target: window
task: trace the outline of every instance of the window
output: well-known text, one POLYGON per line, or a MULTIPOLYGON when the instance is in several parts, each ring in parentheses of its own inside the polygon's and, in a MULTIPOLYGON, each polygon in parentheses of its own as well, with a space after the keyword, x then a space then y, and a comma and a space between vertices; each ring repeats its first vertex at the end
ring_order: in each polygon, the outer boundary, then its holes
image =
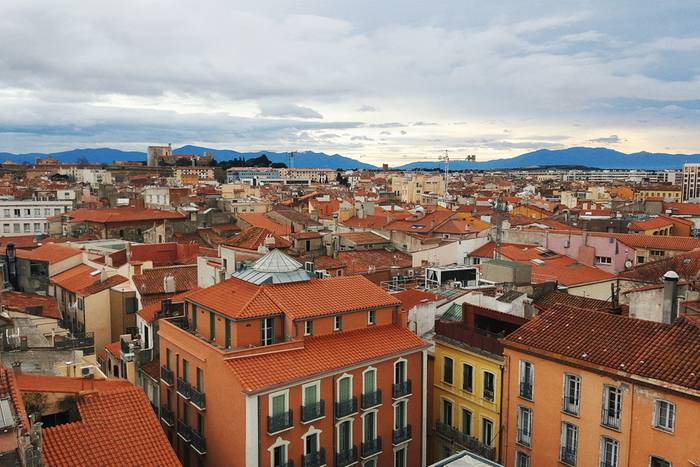
POLYGON ((394 430, 398 430, 402 429, 406 427, 406 414, 407 404, 406 400, 402 400, 397 402, 394 408, 394 430))
POLYGON ((201 392, 204 392, 204 382, 203 371, 201 368, 197 368, 196 373, 196 389, 201 392))
POLYGON ((373 394, 376 390, 376 369, 369 369, 363 373, 363 394, 373 394))
POLYGON ((215 314, 212 312, 209 313, 210 340, 214 341, 215 340, 216 332, 216 327, 215 322, 216 324, 215 314))
POLYGON ((650 256, 655 257, 662 257, 665 255, 665 251, 661 250, 650 250, 650 256))
POLYGON ((595 259, 595 263, 598 264, 607 265, 612 264, 612 259, 611 257, 601 256, 596 256, 595 259))
POLYGON ((47 208, 45 208, 44 211, 44 215, 45 217, 49 217, 51 214, 51 209, 47 208))
POLYGON ((128 297, 126 298, 125 299, 125 310, 127 314, 132 314, 136 312, 138 308, 138 301, 136 297, 128 297))
POLYGON ((533 394, 534 368, 533 364, 529 362, 520 360, 520 376, 519 393, 520 397, 525 399, 532 400, 533 394))
POLYGON ((527 454, 517 450, 516 455, 516 460, 515 467, 530 467, 530 456, 527 454))
POLYGON ((406 360, 399 360, 395 362, 394 369, 394 384, 398 384, 406 382, 407 377, 406 372, 406 360))
POLYGON ((33 213, 34 211, 34 217, 40 217, 41 215, 41 209, 39 208, 34 208, 33 213))
POLYGON ((564 378, 563 410, 563 411, 570 414, 577 415, 579 414, 580 384, 580 377, 565 373, 564 378))
POLYGON ((450 385, 453 384, 453 360, 448 357, 443 357, 443 382, 450 385))
POLYGON ((484 372, 483 387, 483 399, 490 401, 494 401, 495 391, 495 374, 488 372, 484 372))
POLYGON ((21 217, 21 210, 19 209, 14 209, 14 216, 17 217, 21 217))
POLYGON ((318 433, 310 433, 305 437, 304 446, 304 455, 308 455, 316 453, 319 449, 319 437, 318 433))
POLYGON ((363 442, 367 443, 375 440, 377 436, 376 435, 376 411, 371 411, 363 414, 363 442))
POLYGON ((313 333, 313 321, 311 320, 307 320, 305 321, 304 322, 304 336, 311 336, 313 333))
POLYGON ((576 454, 577 446, 578 428, 574 425, 564 422, 561 429, 560 454, 560 460, 561 462, 572 466, 576 464, 576 454))
POLYGON ((34 232, 36 233, 41 231, 41 224, 39 223, 34 223, 34 232))
POLYGON ((225 348, 230 349, 231 347, 231 320, 227 319, 225 319, 225 348))
POLYGON ((20 224, 16 223, 14 224, 13 225, 13 232, 15 233, 19 233, 21 229, 21 228, 20 224))
POLYGON ((601 437, 600 458, 600 467, 617 467, 618 463, 619 445, 617 441, 611 438, 605 437, 601 437))
POLYGON ((272 467, 281 467, 286 465, 287 461, 287 445, 276 446, 273 450, 272 457, 272 467))
POLYGON ((183 381, 188 382, 189 366, 189 362, 185 359, 183 359, 182 364, 182 377, 183 381))
POLYGON ((10 211, 11 213, 10 209, 4 209, 4 216, 5 218, 9 218, 10 216, 10 211))
POLYGON ((338 331, 342 330, 342 316, 334 316, 334 331, 338 331))
POLYGON ((270 397, 270 412, 272 417, 278 416, 283 414, 288 411, 287 407, 287 392, 282 392, 277 394, 270 397))
POLYGON ((375 310, 371 310, 369 311, 368 312, 368 325, 374 325, 376 322, 376 312, 375 310))
POLYGON ((493 436, 493 423, 490 419, 482 418, 482 442, 487 445, 492 446, 494 441, 493 436))
POLYGON ((442 421, 445 425, 452 426, 452 413, 453 407, 452 402, 451 402, 447 400, 443 400, 442 415, 442 421))
POLYGON ((341 422, 338 426, 338 441, 337 452, 342 453, 347 452, 352 449, 352 420, 348 420, 341 422))
POLYGON ((31 231, 31 227, 30 223, 25 223, 23 224, 24 232, 26 233, 30 233, 31 231))
POLYGON ((461 430, 463 434, 471 436, 472 432, 472 412, 466 409, 462 408, 461 413, 461 430))
POLYGON ((602 418, 601 423, 605 426, 616 429, 620 429, 621 406, 621 402, 622 395, 620 389, 613 386, 604 385, 603 403, 602 418))
POLYGON ((406 467, 406 449, 404 446, 403 448, 396 450, 394 454, 394 467, 406 467))
POLYGON ((24 214, 26 217, 30 217, 31 215, 31 209, 27 208, 24 209, 24 214))
POLYGON ((344 376, 338 380, 338 401, 341 402, 350 400, 352 397, 351 376, 344 376))
POLYGON ((637 264, 643 264, 645 261, 645 257, 643 256, 637 256, 637 264))
POLYGON ((517 426, 517 442, 525 446, 530 446, 531 444, 532 415, 532 410, 526 407, 518 407, 517 426))
POLYGON ((473 392, 473 367, 468 364, 462 364, 462 390, 469 392, 473 392))
POLYGON ((3 224, 3 233, 10 233, 10 224, 3 224))
POLYGON ((170 349, 168 349, 170 348, 166 349, 166 367, 167 369, 171 369, 172 353, 170 349))
POLYGON ((265 346, 266 345, 270 345, 274 343, 274 318, 263 318, 261 325, 261 345, 265 346))
POLYGON ((673 403, 663 400, 656 400, 654 406, 654 427, 667 431, 672 432, 674 431, 675 417, 675 406, 673 403))
POLYGON ((320 395, 319 394, 319 382, 316 382, 303 386, 303 397, 302 406, 310 406, 318 403, 320 395))
POLYGON ((660 457, 655 456, 651 455, 650 458, 649 467, 672 467, 672 463, 660 457))

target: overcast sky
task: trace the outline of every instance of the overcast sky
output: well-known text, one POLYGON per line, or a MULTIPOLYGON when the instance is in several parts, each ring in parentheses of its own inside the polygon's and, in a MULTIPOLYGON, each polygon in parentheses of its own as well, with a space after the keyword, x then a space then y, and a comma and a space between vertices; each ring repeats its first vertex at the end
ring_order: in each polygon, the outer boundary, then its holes
POLYGON ((410 161, 436 159, 441 150, 450 149, 453 159, 475 153, 480 160, 516 155, 534 149, 580 145, 609 147, 628 152, 643 150, 700 154, 700 2, 694 0, 572 1, 365 0, 339 1, 187 1, 1 0, 0 5, 0 151, 27 152, 106 146, 144 151, 147 144, 191 144, 241 150, 313 150, 344 154, 366 162, 396 165, 410 161))

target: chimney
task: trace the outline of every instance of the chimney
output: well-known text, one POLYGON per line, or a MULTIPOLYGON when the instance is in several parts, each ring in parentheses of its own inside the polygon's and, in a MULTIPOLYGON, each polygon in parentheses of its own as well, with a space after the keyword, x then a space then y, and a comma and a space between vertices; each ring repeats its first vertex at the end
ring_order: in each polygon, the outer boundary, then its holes
POLYGON ((663 297, 662 316, 662 322, 669 324, 673 323, 677 317, 678 313, 677 309, 678 295, 678 285, 679 275, 674 271, 668 271, 663 275, 664 285, 663 297))
POLYGON ((462 305, 462 320, 465 327, 470 330, 475 330, 475 314, 474 309, 475 307, 471 304, 465 302, 462 305))
POLYGON ((176 291, 176 280, 174 276, 170 275, 164 277, 163 282, 164 280, 164 293, 175 293, 176 291))
POLYGON ((100 271, 100 281, 101 283, 105 282, 108 278, 108 276, 107 272, 105 268, 102 268, 100 271))

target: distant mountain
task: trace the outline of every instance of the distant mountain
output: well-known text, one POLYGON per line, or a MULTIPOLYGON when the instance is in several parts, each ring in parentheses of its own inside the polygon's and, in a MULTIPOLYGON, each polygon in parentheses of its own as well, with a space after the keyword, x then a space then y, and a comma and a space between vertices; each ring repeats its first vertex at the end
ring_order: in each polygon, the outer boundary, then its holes
MULTIPOLYGON (((471 162, 455 160, 451 160, 449 165, 452 170, 481 170, 504 169, 555 166, 582 166, 605 169, 680 169, 684 163, 700 163, 700 154, 675 154, 640 152, 629 154, 606 148, 575 147, 561 150, 553 150, 543 149, 513 157, 481 162, 471 162)), ((431 169, 444 167, 443 163, 436 161, 423 161, 406 164, 396 168, 405 170, 418 169, 431 169)))
MULTIPOLYGON (((306 151, 296 153, 294 159, 294 168, 317 168, 340 169, 361 169, 368 170, 377 169, 377 167, 372 165, 357 161, 357 160, 336 154, 332 155, 316 152, 306 151)), ((289 164, 289 158, 288 153, 283 153, 268 151, 246 152, 240 152, 232 150, 221 150, 189 145, 173 150, 173 154, 200 154, 204 152, 211 152, 216 160, 229 160, 242 157, 245 159, 256 158, 265 154, 272 163, 278 162, 289 164)))
MULTIPOLYGON (((75 163, 84 159, 94 164, 110 164, 115 160, 142 161, 146 160, 146 152, 125 151, 109 148, 88 148, 52 153, 34 153, 16 154, 4 152, 0 152, 0 162, 9 160, 18 163, 33 163, 37 157, 51 157, 63 163, 75 163)), ((332 155, 308 151, 296 153, 294 160, 294 168, 362 169, 369 170, 375 169, 378 167, 336 154, 332 155)), ((264 154, 273 162, 281 162, 288 164, 288 154, 267 151, 247 152, 240 152, 232 150, 221 150, 188 145, 173 150, 173 154, 200 154, 204 152, 212 152, 216 160, 228 160, 242 157, 246 159, 256 158, 264 154)))

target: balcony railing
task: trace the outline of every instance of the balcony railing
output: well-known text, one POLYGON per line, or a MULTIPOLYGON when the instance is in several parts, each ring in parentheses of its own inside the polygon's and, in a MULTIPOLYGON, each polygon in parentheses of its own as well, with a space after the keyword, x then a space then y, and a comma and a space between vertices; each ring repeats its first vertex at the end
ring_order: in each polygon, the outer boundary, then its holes
POLYGON ((438 421, 435 426, 435 431, 443 437, 460 445, 469 451, 491 460, 496 460, 496 452, 495 448, 480 441, 478 439, 460 431, 447 424, 438 421))
POLYGON ((323 417, 325 414, 325 405, 323 400, 302 406, 301 407, 301 422, 307 422, 323 417))
POLYGON ((170 386, 172 386, 173 382, 173 371, 163 366, 161 366, 160 371, 160 377, 162 381, 166 384, 170 386))
POLYGON ((350 448, 345 450, 341 450, 335 454, 335 467, 345 467, 356 462, 357 460, 357 449, 355 445, 350 448))
POLYGON ((361 395, 361 405, 362 409, 366 409, 377 406, 377 405, 381 404, 381 390, 375 390, 375 391, 361 395))
POLYGON ((163 422, 167 425, 171 427, 173 426, 174 422, 174 415, 172 410, 165 406, 162 406, 160 410, 160 417, 163 422))
POLYGON ((568 465, 575 466, 576 462, 576 450, 572 448, 565 446, 561 447, 560 461, 568 465))
POLYGON ((377 437, 374 439, 366 441, 361 444, 361 457, 366 458, 373 456, 381 451, 381 437, 377 437))
POLYGON ((411 439, 411 425, 407 425, 401 428, 394 429, 392 435, 392 442, 395 446, 411 439))
POLYGON ((181 378, 177 378, 177 393, 180 394, 183 398, 188 399, 191 397, 191 392, 192 388, 190 383, 186 381, 181 378))
POLYGON ((440 435, 450 440, 454 439, 456 431, 453 427, 449 425, 442 422, 436 422, 435 429, 440 435))
POLYGON ((190 393, 190 400, 192 404, 200 410, 205 410, 206 406, 205 393, 191 386, 190 393))
POLYGON ((565 396, 563 399, 563 403, 562 410, 566 413, 574 415, 579 415, 579 403, 578 399, 573 397, 565 396))
POLYGON ((448 338, 462 342, 472 347, 487 351, 493 354, 499 355, 503 355, 503 346, 498 339, 505 336, 502 334, 496 334, 485 331, 472 330, 464 327, 463 323, 459 322, 442 322, 438 320, 435 323, 435 333, 448 338))
POLYGON ((203 435, 199 433, 195 430, 191 430, 191 445, 198 454, 203 455, 207 453, 206 446, 206 441, 203 435))
POLYGON ((603 407, 601 418, 601 424, 607 427, 615 429, 619 429, 621 420, 620 417, 620 410, 611 410, 603 407))
POLYGON ((352 414, 357 412, 357 397, 353 397, 344 401, 340 401, 335 403, 335 412, 336 418, 341 418, 352 414))
POLYGON ((530 431, 522 428, 518 428, 517 431, 517 436, 516 440, 519 444, 530 447, 531 443, 531 435, 530 431))
POLYGON ((192 428, 183 421, 178 419, 177 422, 177 433, 184 441, 189 442, 192 437, 192 428))
POLYGON ((54 339, 54 349, 58 350, 77 349, 82 349, 85 354, 94 354, 94 332, 81 333, 81 335, 76 332, 73 336, 65 339, 54 339))
POLYGON ((525 399, 532 400, 532 386, 531 382, 524 381, 520 381, 520 397, 525 399))
POLYGON ((291 410, 272 416, 268 416, 268 433, 272 434, 286 429, 291 427, 293 422, 293 415, 291 410))
POLYGON ((408 379, 402 382, 392 384, 392 398, 397 399, 411 394, 411 380, 408 379))
POLYGON ((600 463, 599 467, 617 467, 617 464, 610 461, 605 460, 601 460, 600 463))
POLYGON ((301 467, 320 467, 326 464, 325 455, 325 448, 321 448, 317 451, 312 453, 301 455, 301 467))
POLYGON ((485 400, 493 402, 494 400, 494 389, 485 388, 483 391, 483 397, 485 400))

